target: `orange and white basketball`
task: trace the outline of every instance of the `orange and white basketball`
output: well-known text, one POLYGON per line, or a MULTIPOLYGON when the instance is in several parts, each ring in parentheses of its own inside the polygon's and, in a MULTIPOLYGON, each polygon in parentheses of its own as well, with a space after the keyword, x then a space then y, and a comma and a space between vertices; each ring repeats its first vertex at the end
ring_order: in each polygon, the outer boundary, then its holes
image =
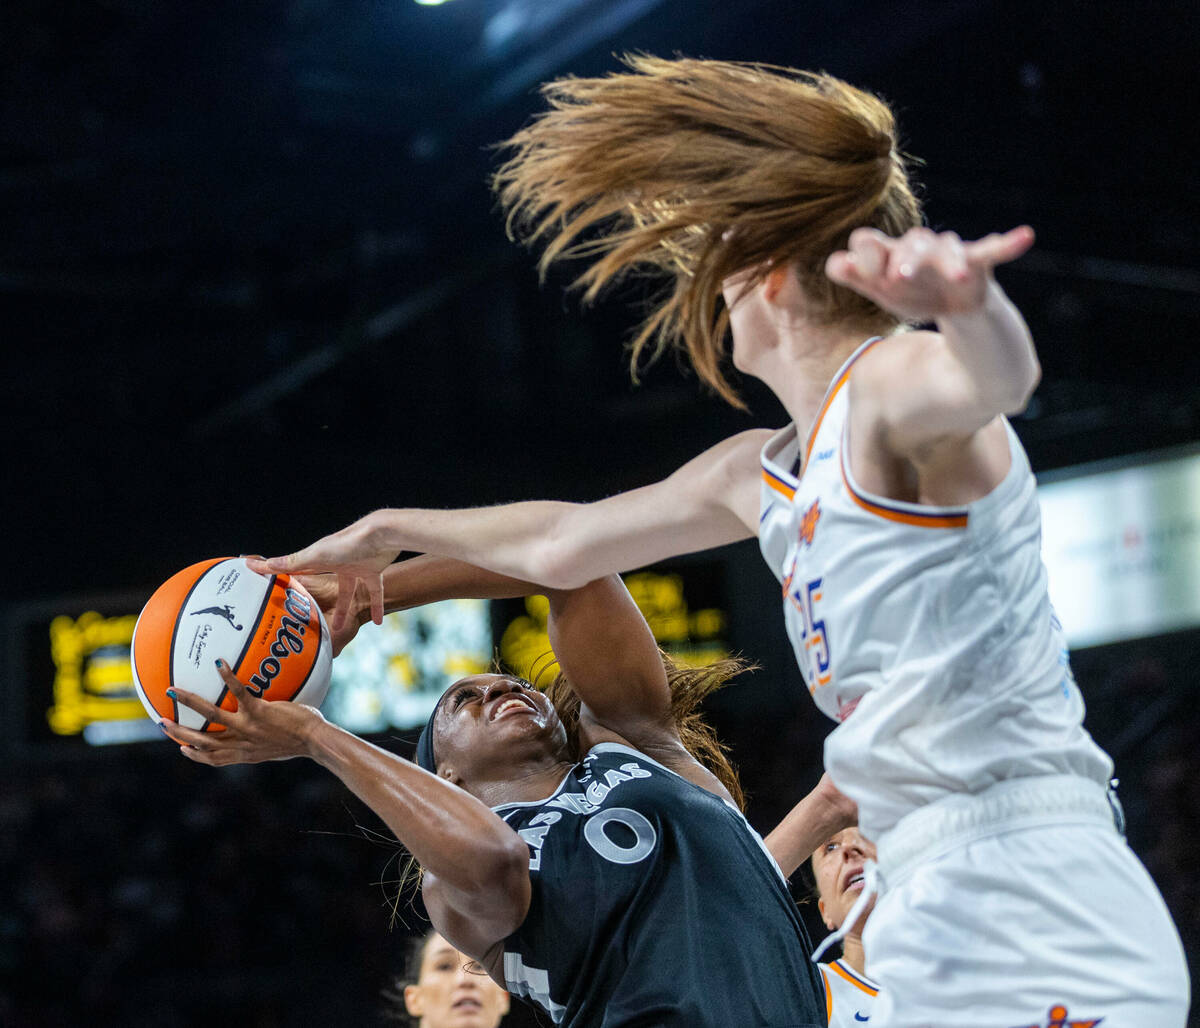
POLYGON ((242 558, 217 558, 199 562, 175 574, 154 592, 137 619, 131 649, 134 685, 147 712, 154 721, 169 719, 190 729, 209 730, 211 725, 202 717, 165 694, 173 685, 194 692, 224 709, 236 709, 236 702, 220 677, 214 661, 223 659, 252 694, 271 700, 291 700, 319 706, 329 688, 332 654, 329 630, 316 602, 300 583, 283 574, 266 576, 252 572, 242 558))

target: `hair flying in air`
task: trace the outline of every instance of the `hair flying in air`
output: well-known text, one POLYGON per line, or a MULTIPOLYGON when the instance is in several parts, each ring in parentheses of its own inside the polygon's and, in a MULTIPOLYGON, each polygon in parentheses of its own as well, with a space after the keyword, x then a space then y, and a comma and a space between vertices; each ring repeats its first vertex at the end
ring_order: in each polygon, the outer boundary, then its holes
POLYGON ((891 110, 882 100, 827 74, 749 63, 626 55, 626 70, 595 78, 562 78, 542 86, 549 107, 502 145, 508 156, 492 180, 514 238, 543 245, 541 272, 560 259, 581 258, 591 263, 576 279, 589 303, 609 284, 631 273, 656 273, 672 280, 633 340, 631 364, 635 377, 642 358, 654 359, 670 344, 683 347, 700 377, 731 404, 742 405, 721 368, 728 317, 721 285, 734 274, 749 272, 744 289, 752 289, 775 264, 794 266, 808 299, 810 315, 823 322, 850 322, 868 329, 895 326, 897 320, 860 295, 825 278, 824 262, 861 225, 895 236, 921 223, 921 208, 910 185, 891 110))

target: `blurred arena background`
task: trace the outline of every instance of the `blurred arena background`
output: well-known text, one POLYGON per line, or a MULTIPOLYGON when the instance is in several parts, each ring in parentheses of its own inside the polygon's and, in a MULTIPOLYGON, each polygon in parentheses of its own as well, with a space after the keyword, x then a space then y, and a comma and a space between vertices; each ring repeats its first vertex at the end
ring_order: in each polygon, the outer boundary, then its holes
MULTIPOLYGON (((301 762, 216 772, 190 764, 130 720, 119 638, 158 582, 209 555, 288 551, 380 505, 461 506, 530 498, 590 499, 653 480, 731 431, 784 419, 762 390, 744 383, 752 414, 730 411, 668 360, 633 388, 621 351, 642 285, 581 312, 556 279, 539 289, 530 256, 507 242, 486 186, 497 143, 536 109, 536 84, 555 75, 604 73, 623 50, 764 61, 826 70, 881 93, 898 108, 909 152, 920 156, 930 224, 971 236, 1030 222, 1039 245, 1001 278, 1035 330, 1045 378, 1018 429, 1044 484, 1053 595, 1072 640, 1092 733, 1116 758, 1132 843, 1159 882, 1195 966, 1200 957, 1200 717, 1196 714, 1200 636, 1200 141, 1194 124, 1200 17, 1193 3, 725 0, 267 0, 261 4, 10 0, 0 8, 0 316, 8 569, 0 646, 0 1025, 383 1024, 381 996, 421 918, 404 904, 390 928, 398 861, 375 821, 334 779, 301 762)), ((682 650, 738 649, 763 666, 712 703, 751 794, 750 820, 765 831, 817 780, 825 723, 802 696, 769 572, 750 545, 654 569, 637 584, 663 642, 682 650)), ((523 655, 538 648, 538 605, 500 604, 398 630, 394 649, 361 656, 383 670, 379 693, 344 698, 347 721, 406 754, 412 739, 386 690, 414 691, 502 644, 523 655)))

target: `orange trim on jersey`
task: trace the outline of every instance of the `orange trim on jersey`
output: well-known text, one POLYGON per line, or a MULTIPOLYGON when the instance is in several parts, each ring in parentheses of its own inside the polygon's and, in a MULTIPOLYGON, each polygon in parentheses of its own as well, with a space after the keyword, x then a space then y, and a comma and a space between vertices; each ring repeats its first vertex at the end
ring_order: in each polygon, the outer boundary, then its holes
POLYGON ((857 492, 847 477, 843 463, 841 470, 843 481, 851 498, 856 504, 870 513, 894 522, 927 528, 965 528, 968 524, 968 513, 964 511, 945 514, 901 510, 885 506, 868 499, 857 492))
POLYGON ((801 475, 807 469, 811 452, 824 417, 837 394, 848 379, 854 363, 880 341, 884 337, 877 337, 864 344, 860 350, 855 354, 829 389, 810 430, 808 441, 805 448, 803 464, 801 475))
POLYGON ((819 968, 826 997, 826 1015, 827 1023, 832 1021, 833 1005, 832 993, 829 984, 827 976, 823 968, 819 968))
POLYGON ((873 997, 877 995, 878 989, 868 984, 850 969, 843 967, 840 961, 834 961, 827 966, 848 982, 865 993, 873 997))
POLYGON ((790 501, 794 498, 795 491, 795 487, 790 486, 777 475, 764 466, 762 470, 762 476, 763 480, 769 487, 783 495, 790 501))

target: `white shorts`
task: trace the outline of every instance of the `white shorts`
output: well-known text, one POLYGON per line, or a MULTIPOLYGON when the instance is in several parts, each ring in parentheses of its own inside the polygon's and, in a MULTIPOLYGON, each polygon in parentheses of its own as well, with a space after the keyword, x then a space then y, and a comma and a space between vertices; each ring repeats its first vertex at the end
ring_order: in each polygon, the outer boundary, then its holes
POLYGON ((1107 791, 1095 783, 1073 775, 1006 780, 977 795, 957 794, 908 814, 878 842, 879 897, 863 933, 867 973, 880 987, 871 1018, 872 1028, 1066 1028, 1075 1024, 1100 1028, 1186 1028, 1190 988, 1187 966, 1178 934, 1154 883, 1116 829, 1107 791))

